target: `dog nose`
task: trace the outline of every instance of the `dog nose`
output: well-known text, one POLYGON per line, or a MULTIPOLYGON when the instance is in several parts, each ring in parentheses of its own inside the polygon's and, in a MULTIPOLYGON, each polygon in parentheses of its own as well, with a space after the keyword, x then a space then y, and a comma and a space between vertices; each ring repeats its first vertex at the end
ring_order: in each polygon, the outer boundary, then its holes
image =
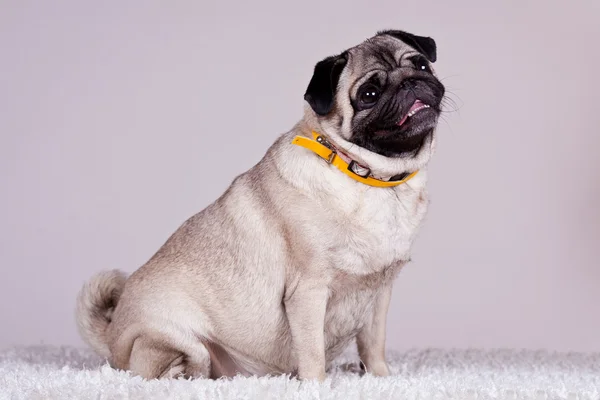
POLYGON ((401 81, 400 85, 401 89, 411 89, 415 88, 416 84, 416 79, 412 78, 405 78, 405 79, 401 81))

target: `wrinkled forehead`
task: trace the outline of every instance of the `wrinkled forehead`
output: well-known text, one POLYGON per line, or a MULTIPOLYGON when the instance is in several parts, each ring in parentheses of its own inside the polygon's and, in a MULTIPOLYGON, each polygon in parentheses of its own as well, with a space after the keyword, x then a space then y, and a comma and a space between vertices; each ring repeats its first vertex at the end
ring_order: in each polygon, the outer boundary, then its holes
POLYGON ((376 69, 385 69, 390 70, 398 67, 402 58, 418 54, 416 50, 400 40, 387 35, 380 35, 369 39, 358 45, 348 50, 349 56, 349 65, 354 72, 376 69))

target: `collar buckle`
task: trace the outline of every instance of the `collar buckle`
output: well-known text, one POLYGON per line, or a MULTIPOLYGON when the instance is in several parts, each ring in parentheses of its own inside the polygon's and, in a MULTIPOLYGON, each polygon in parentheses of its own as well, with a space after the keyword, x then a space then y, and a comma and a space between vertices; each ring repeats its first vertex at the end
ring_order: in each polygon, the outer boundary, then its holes
POLYGON ((332 151, 327 160, 326 160, 328 164, 332 164, 334 159, 335 158, 337 154, 335 150, 332 150, 332 151))
POLYGON ((331 152, 326 161, 327 161, 328 164, 332 164, 333 161, 337 153, 336 149, 328 142, 326 138, 321 135, 318 135, 315 140, 319 143, 328 148, 331 152))

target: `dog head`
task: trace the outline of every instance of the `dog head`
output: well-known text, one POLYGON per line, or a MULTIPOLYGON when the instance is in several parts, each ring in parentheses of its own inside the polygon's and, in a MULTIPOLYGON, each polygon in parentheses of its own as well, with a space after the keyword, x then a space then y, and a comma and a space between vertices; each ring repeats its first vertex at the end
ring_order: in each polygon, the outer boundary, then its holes
POLYGON ((399 173, 422 168, 433 152, 434 136, 445 91, 444 87, 435 75, 432 65, 437 59, 436 43, 432 38, 414 35, 403 31, 387 30, 338 55, 328 57, 317 63, 304 97, 307 103, 305 118, 311 128, 325 135, 339 147, 370 167, 374 171, 391 176, 399 173))

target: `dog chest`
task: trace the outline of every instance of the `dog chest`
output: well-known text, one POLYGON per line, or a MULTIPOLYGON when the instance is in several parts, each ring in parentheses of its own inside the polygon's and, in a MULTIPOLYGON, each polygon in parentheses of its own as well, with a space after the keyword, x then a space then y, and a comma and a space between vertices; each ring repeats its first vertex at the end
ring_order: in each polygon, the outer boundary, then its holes
POLYGON ((410 258, 410 249, 417 230, 426 211, 427 202, 424 191, 408 188, 383 192, 375 190, 369 190, 349 202, 335 214, 335 223, 338 228, 331 239, 330 260, 335 267, 349 273, 362 275, 381 271, 393 264, 410 258))

